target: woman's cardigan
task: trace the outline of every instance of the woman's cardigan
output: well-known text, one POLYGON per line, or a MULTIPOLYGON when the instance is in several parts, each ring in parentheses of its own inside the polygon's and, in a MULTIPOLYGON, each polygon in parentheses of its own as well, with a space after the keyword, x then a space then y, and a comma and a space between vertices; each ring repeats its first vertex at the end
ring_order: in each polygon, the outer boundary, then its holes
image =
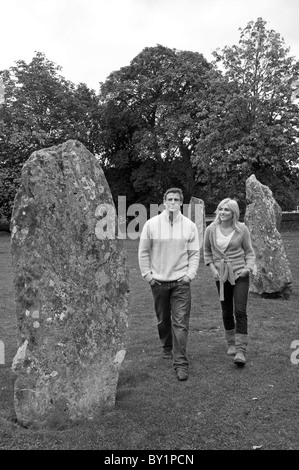
POLYGON ((214 221, 206 229, 204 239, 204 261, 206 265, 208 265, 213 262, 219 273, 220 277, 220 300, 224 300, 224 293, 223 284, 228 280, 233 285, 241 272, 244 268, 248 268, 252 272, 255 268, 255 254, 251 243, 251 239, 249 231, 247 227, 244 223, 238 223, 238 227, 241 231, 236 230, 224 252, 219 249, 216 242, 216 229, 217 225, 214 221))

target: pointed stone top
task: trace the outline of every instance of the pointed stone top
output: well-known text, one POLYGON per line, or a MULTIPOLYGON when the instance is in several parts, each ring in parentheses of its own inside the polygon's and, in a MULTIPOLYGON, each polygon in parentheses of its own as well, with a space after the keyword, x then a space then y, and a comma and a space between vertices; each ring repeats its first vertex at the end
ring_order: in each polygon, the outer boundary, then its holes
POLYGON ((268 196, 266 197, 272 198, 273 194, 270 188, 267 186, 263 184, 258 181, 254 174, 252 174, 246 181, 246 198, 249 204, 255 200, 266 195, 268 196))

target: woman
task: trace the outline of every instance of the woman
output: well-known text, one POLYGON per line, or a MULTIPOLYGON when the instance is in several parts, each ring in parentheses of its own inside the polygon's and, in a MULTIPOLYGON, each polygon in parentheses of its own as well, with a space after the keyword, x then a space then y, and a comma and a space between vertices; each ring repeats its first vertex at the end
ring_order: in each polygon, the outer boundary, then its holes
POLYGON ((255 254, 251 242, 250 234, 247 226, 243 223, 239 222, 239 209, 238 204, 234 199, 226 198, 219 203, 216 212, 215 220, 208 226, 205 232, 204 243, 204 258, 205 264, 209 266, 216 282, 221 304, 225 334, 228 345, 228 349, 227 353, 234 356, 234 363, 239 366, 244 366, 246 362, 245 356, 248 340, 247 304, 249 287, 249 275, 255 268, 255 254))

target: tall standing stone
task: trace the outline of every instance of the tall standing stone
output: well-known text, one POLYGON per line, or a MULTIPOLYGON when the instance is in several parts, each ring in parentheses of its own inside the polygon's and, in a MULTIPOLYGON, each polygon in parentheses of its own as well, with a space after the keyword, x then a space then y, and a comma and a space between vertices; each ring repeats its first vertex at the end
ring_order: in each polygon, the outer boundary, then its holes
POLYGON ((199 246, 201 250, 203 244, 204 234, 206 226, 205 215, 205 208, 204 201, 196 197, 192 196, 188 207, 188 218, 190 218, 195 224, 198 230, 199 238, 199 246))
POLYGON ((288 299, 292 291, 292 276, 281 236, 278 230, 280 225, 282 210, 274 198, 271 190, 256 179, 255 175, 251 175, 246 182, 246 196, 248 203, 245 215, 245 223, 248 227, 252 238, 252 242, 256 255, 257 274, 252 279, 250 290, 263 296, 268 297, 275 297, 288 299))
POLYGON ((92 419, 101 411, 114 407, 120 365, 125 355, 125 343, 127 324, 128 292, 128 273, 123 242, 115 237, 116 215, 111 193, 101 167, 95 157, 79 142, 70 140, 61 145, 34 152, 23 167, 20 188, 15 199, 11 225, 11 240, 19 338, 19 347, 13 362, 12 368, 16 375, 14 390, 14 401, 17 418, 23 425, 53 426, 57 422, 65 423, 83 419, 92 419))

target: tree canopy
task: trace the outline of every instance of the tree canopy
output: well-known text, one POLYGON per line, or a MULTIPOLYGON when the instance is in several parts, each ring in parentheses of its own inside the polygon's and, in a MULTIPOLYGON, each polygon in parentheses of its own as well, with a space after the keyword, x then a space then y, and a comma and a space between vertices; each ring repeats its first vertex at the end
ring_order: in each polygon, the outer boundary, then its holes
POLYGON ((140 202, 146 205, 161 202, 164 191, 171 186, 181 186, 187 203, 191 195, 204 199, 208 210, 213 210, 221 198, 232 196, 245 208, 245 181, 252 174, 272 190, 276 199, 284 210, 295 208, 294 188, 298 181, 299 155, 299 109, 294 97, 298 93, 299 73, 299 62, 293 57, 279 34, 272 30, 268 30, 266 21, 259 17, 255 22, 251 21, 241 32, 239 44, 214 51, 214 60, 211 64, 198 52, 182 51, 161 46, 147 47, 134 58, 129 65, 111 73, 97 94, 82 83, 76 86, 61 76, 61 68, 46 58, 41 52, 37 52, 30 63, 20 60, 11 68, 0 73, 5 89, 5 102, 0 105, 0 209, 9 219, 23 164, 33 151, 61 143, 70 138, 79 140, 100 159, 115 201, 119 195, 127 196, 127 205, 140 202))
POLYGON ((206 185, 206 193, 209 197, 232 195, 245 202, 245 181, 252 174, 272 189, 278 202, 285 208, 293 208, 294 204, 292 187, 298 176, 299 150, 299 109, 292 99, 293 85, 298 79, 299 69, 299 62, 289 55, 289 51, 280 35, 274 31, 266 29, 266 23, 261 17, 255 22, 251 22, 242 30, 238 46, 226 47, 221 51, 215 51, 215 64, 220 65, 224 71, 223 78, 213 84, 212 97, 207 101, 207 118, 201 121, 201 136, 197 143, 196 152, 191 161, 197 166, 197 180, 206 185))
POLYGON ((137 202, 147 203, 161 201, 162 193, 170 186, 181 186, 184 190, 185 196, 190 197, 195 187, 194 172, 190 159, 198 139, 198 122, 201 118, 201 101, 205 99, 206 92, 212 67, 200 53, 179 51, 158 45, 156 47, 146 48, 132 60, 131 64, 111 74, 101 88, 100 94, 101 110, 102 148, 101 150, 102 160, 112 190, 117 185, 120 177, 125 181, 125 195, 137 202))
POLYGON ((21 60, 16 62, 15 66, 1 73, 3 83, 5 87, 5 101, 0 107, 0 176, 1 180, 0 193, 0 204, 1 210, 9 219, 11 211, 15 193, 19 183, 21 169, 24 163, 33 151, 61 143, 66 140, 72 138, 80 140, 91 152, 95 152, 99 133, 99 115, 98 99, 95 93, 84 84, 76 86, 62 77, 60 73, 61 68, 50 61, 42 53, 38 52, 29 64, 21 60))

